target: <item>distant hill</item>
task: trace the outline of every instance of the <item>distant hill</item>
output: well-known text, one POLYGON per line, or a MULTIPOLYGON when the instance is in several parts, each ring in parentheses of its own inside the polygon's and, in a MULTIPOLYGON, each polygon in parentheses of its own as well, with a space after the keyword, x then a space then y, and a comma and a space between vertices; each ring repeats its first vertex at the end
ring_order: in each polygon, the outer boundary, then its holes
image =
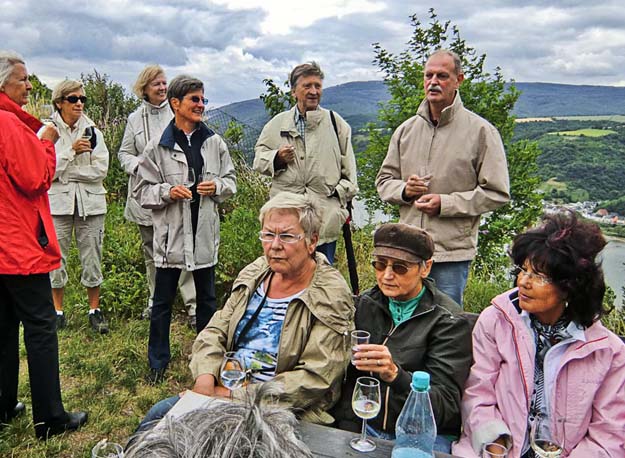
MULTIPOLYGON (((625 114, 625 87, 574 85, 543 83, 514 83, 522 93, 515 107, 514 114, 519 117, 528 117, 625 114)), ((380 102, 388 101, 389 96, 383 81, 367 81, 363 82, 352 82, 324 89, 322 101, 322 106, 340 113, 352 126, 355 131, 365 124, 376 120, 380 102)), ((260 129, 268 119, 260 99, 252 99, 220 107, 219 108, 240 121, 260 129)))

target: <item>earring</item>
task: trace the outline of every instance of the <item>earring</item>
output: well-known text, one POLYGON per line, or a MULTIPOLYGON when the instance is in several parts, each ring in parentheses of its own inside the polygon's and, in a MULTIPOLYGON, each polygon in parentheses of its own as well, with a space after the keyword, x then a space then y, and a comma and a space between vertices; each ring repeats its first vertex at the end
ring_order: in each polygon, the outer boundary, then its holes
POLYGON ((569 304, 568 301, 565 301, 564 307, 566 308, 564 309, 568 308, 569 304))

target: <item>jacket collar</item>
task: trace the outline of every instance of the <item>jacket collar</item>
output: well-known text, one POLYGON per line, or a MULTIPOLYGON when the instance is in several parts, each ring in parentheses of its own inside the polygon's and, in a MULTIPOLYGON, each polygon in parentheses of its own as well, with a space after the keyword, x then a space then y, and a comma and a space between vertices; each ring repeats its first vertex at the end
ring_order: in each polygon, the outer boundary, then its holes
MULTIPOLYGON (((165 129, 162 134, 159 142, 159 145, 169 149, 181 150, 181 148, 177 145, 175 140, 174 129, 178 129, 175 125, 175 118, 170 121, 170 122, 165 129)), ((208 138, 216 134, 210 129, 201 121, 193 135, 201 135, 201 144, 208 138)))
MULTIPOLYGON (((88 117, 84 113, 78 120, 75 125, 77 129, 83 129, 87 127, 95 127, 95 123, 88 117)), ((71 132, 71 128, 67 125, 58 111, 55 111, 51 118, 57 127, 65 129, 71 132)))
MULTIPOLYGON (((283 117, 280 127, 280 132, 287 132, 293 137, 300 136, 295 124, 296 105, 286 112, 287 116, 283 117)), ((324 118, 329 117, 328 111, 320 106, 316 110, 306 112, 306 125, 307 129, 313 130, 317 128, 324 118)))
MULTIPOLYGON (((344 334, 349 328, 349 317, 353 316, 353 308, 350 303, 346 305, 339 301, 335 301, 334 289, 338 286, 334 282, 336 278, 333 274, 334 270, 323 255, 315 253, 317 266, 310 285, 296 300, 303 303, 317 319, 338 333, 344 334)), ((255 261, 240 272, 232 287, 233 292, 237 287, 245 287, 248 291, 248 299, 260 284, 271 272, 265 257, 261 256, 255 261)))
POLYGON ((17 104, 7 96, 4 92, 0 92, 0 109, 14 114, 36 134, 43 125, 39 120, 24 110, 17 104))
MULTIPOLYGON (((440 119, 438 123, 437 127, 441 127, 451 123, 455 115, 464 107, 458 90, 456 90, 454 100, 452 104, 442 110, 440 119)), ((417 111, 418 115, 431 125, 433 126, 430 115, 429 104, 426 97, 424 98, 417 111)))
MULTIPOLYGON (((415 309, 411 317, 410 318, 426 313, 434 309, 435 307, 440 306, 438 299, 438 291, 436 290, 434 280, 426 277, 423 281, 423 285, 426 289, 426 292, 421 299, 419 305, 415 309)), ((389 308, 389 298, 383 294, 378 285, 376 285, 363 295, 363 299, 369 296, 373 299, 375 306, 381 309, 383 313, 392 318, 389 308)))

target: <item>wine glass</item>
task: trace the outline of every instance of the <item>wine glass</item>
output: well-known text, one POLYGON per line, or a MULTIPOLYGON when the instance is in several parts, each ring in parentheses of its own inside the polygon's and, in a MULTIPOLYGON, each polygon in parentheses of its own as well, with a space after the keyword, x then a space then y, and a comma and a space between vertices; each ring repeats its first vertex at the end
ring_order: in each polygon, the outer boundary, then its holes
POLYGON ((123 458, 123 447, 119 444, 112 442, 108 442, 107 439, 103 439, 94 446, 91 453, 92 458, 123 458))
POLYGON ((368 344, 370 339, 370 333, 366 331, 360 330, 355 330, 351 332, 351 350, 352 352, 351 363, 355 365, 355 360, 354 356, 356 352, 355 347, 361 344, 368 344))
POLYGON ((551 431, 549 420, 541 417, 537 416, 532 423, 530 431, 530 444, 537 457, 542 458, 557 458, 561 456, 563 452, 563 448, 555 439, 551 431))
POLYGON ((430 183, 431 180, 433 176, 430 167, 427 165, 422 165, 418 167, 418 176, 423 182, 426 187, 429 187, 430 183))
POLYGON ((369 452, 376 449, 376 443, 366 437, 366 419, 373 418, 379 413, 380 407, 380 388, 378 379, 370 377, 359 377, 354 388, 352 399, 352 407, 355 414, 363 420, 361 436, 350 441, 350 447, 361 452, 369 452))
POLYGON ((220 372, 221 385, 230 390, 234 390, 241 387, 245 381, 246 377, 246 371, 244 361, 243 359, 236 356, 236 352, 231 351, 224 354, 220 372))
POLYGON ((41 122, 45 124, 53 124, 52 117, 54 113, 54 106, 51 104, 45 104, 40 106, 40 112, 41 122))
POLYGON ((81 136, 82 141, 83 140, 90 141, 92 137, 93 133, 92 128, 88 127, 86 128, 85 128, 81 136))
POLYGON ((504 445, 497 443, 485 443, 482 450, 482 458, 507 458, 508 449, 504 445))
MULTIPOLYGON (((183 186, 184 186, 190 190, 191 190, 192 186, 195 185, 196 180, 195 171, 193 167, 189 167, 188 166, 186 175, 183 178, 183 186)), ((192 197, 189 202, 193 202, 196 200, 192 197)))

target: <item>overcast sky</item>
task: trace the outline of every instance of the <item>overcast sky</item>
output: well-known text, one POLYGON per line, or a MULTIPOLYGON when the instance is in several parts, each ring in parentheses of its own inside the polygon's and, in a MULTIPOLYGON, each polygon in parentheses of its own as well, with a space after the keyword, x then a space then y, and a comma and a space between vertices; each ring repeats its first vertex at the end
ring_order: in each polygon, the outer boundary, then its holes
POLYGON ((51 87, 65 77, 76 78, 95 69, 129 88, 144 65, 159 62, 166 70, 169 78, 184 72, 204 80, 210 106, 258 97, 264 88, 261 80, 268 77, 283 82, 294 65, 313 59, 320 63, 326 74, 325 86, 351 81, 381 79, 372 62, 372 42, 378 42, 389 51, 400 52, 411 33, 409 15, 416 14, 426 23, 429 7, 435 6, 440 19, 448 19, 458 26, 467 43, 488 56, 487 68, 501 67, 506 78, 522 82, 549 82, 598 85, 625 85, 625 9, 620 1, 600 1, 594 6, 587 0, 466 1, 448 0, 441 6, 417 0, 198 0, 161 1, 157 0, 80 0, 0 0, 0 47, 17 51, 25 57, 29 71, 36 74, 51 87))

